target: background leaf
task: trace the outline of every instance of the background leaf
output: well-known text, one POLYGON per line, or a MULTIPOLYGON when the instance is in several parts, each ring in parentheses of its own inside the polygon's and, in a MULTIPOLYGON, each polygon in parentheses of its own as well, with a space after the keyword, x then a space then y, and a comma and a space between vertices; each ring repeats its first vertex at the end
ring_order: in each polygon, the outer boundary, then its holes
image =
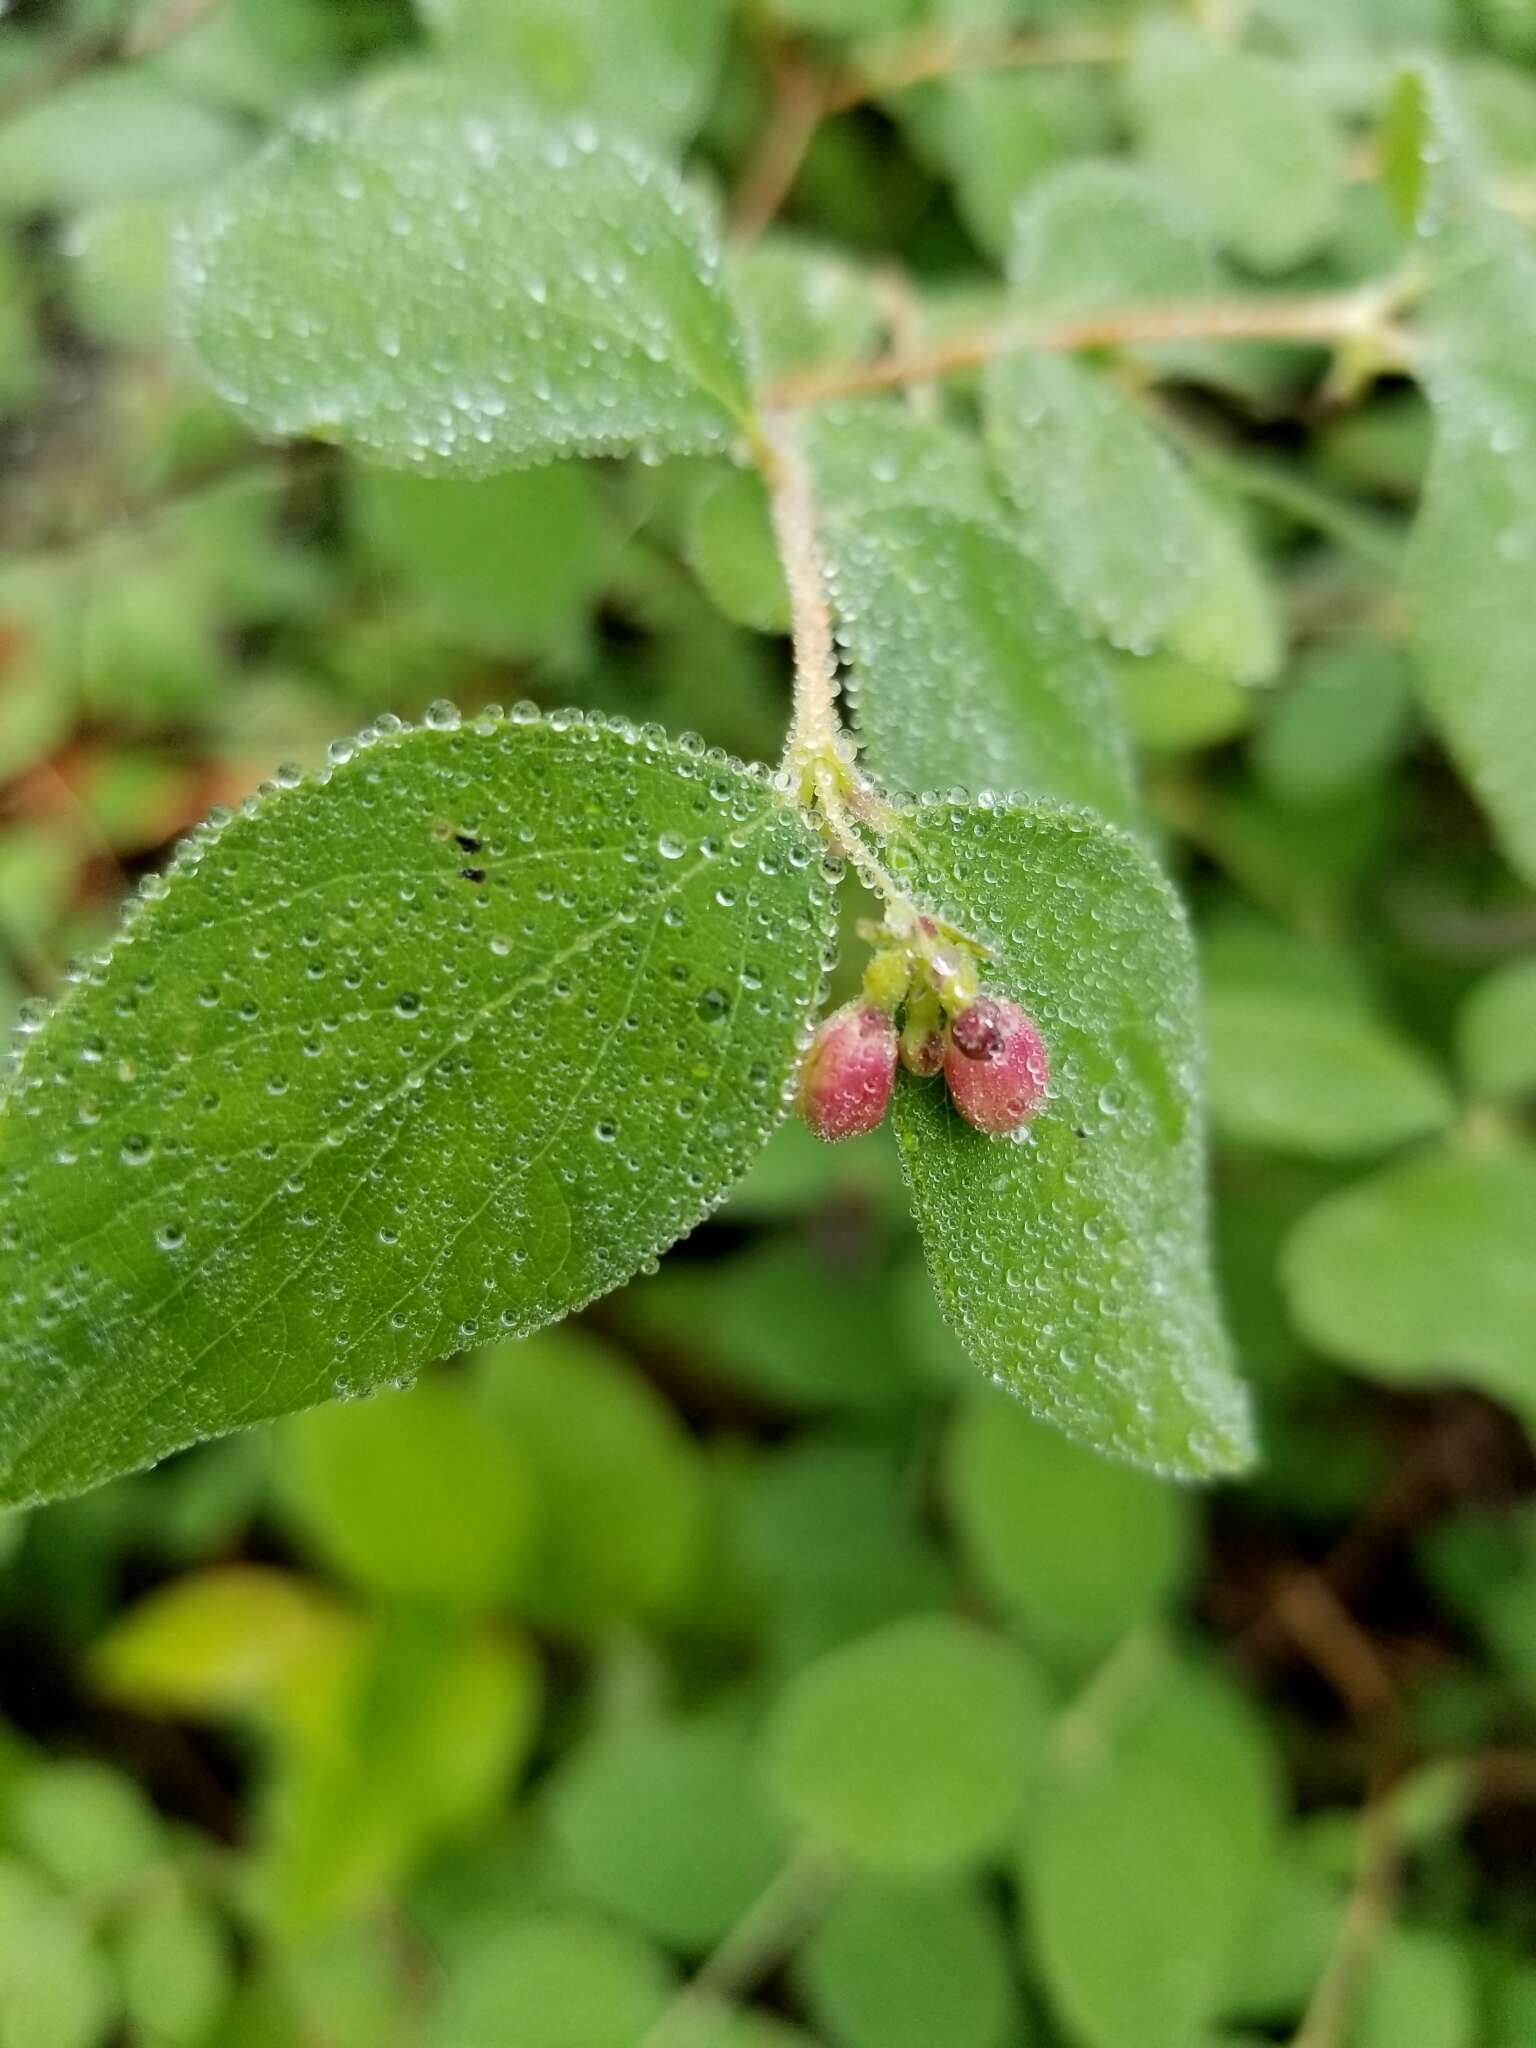
POLYGON ((1221 2010, 1228 1963, 1255 1898, 1274 1827, 1273 1761, 1265 1741, 1232 1694, 1196 1673, 1170 1668, 1123 1693, 1115 1726, 1058 1724, 1059 1767, 1048 1779, 1020 1837, 1021 1865, 1039 1963, 1058 2011, 1086 2048, 1184 2048, 1221 2010))
POLYGON ((1247 1419, 1206 1273, 1202 1143, 1195 1092, 1194 984, 1187 932, 1173 895, 1134 842, 1085 818, 1039 806, 977 809, 944 803, 919 807, 902 821, 899 874, 916 898, 994 947, 986 979, 1035 1017, 1052 1061, 1051 1097, 1017 1140, 986 1139, 960 1120, 941 1086, 901 1079, 892 1113, 939 1300, 973 1359, 1044 1418, 1098 1449, 1187 1476, 1240 1469, 1252 1453, 1247 1419))
POLYGON ((430 81, 311 114, 217 188, 183 239, 179 256, 181 319, 219 393, 259 432, 337 438, 390 466, 471 477, 569 454, 718 447, 742 425, 747 405, 738 336, 716 279, 717 258, 704 212, 672 175, 629 145, 599 142, 592 130, 533 127, 480 85, 430 81))
POLYGON ((913 1875, 972 1862, 1006 1837, 1045 1718, 1045 1684, 1019 1648, 953 1616, 928 1615, 901 1621, 840 1648, 799 1674, 780 1696, 766 1733, 769 1780, 788 1813, 819 1838, 877 1871, 913 1875))
POLYGON ((1283 1271, 1293 1315, 1312 1341, 1395 1384, 1439 1384, 1459 1378, 1526 1411, 1536 1408, 1536 1272, 1528 1254, 1536 1224, 1536 1156, 1517 1150, 1486 1154, 1429 1151, 1388 1168, 1321 1203, 1304 1218, 1286 1246, 1283 1271))
POLYGON ((0 1130, 5 1225, 19 1280, 0 1354, 0 1411, 8 1427, 4 1490, 12 1498, 88 1484, 195 1438, 399 1375, 487 1330, 528 1331, 616 1284, 718 1202, 782 1113, 781 1093, 820 978, 829 900, 816 841, 768 784, 723 758, 566 718, 387 733, 320 780, 277 793, 224 829, 202 836, 29 1045, 0 1130), (297 938, 275 945, 267 923, 280 910, 292 913, 297 938))
POLYGON ((1299 68, 1232 47, 1170 17, 1153 15, 1140 30, 1130 81, 1131 103, 1147 156, 1232 253, 1257 270, 1285 270, 1315 251, 1333 224, 1343 193, 1345 168, 1340 138, 1314 87, 1299 68))
POLYGON ((728 21, 726 0, 627 0, 617 9, 601 0, 419 0, 423 20, 447 56, 481 80, 492 75, 535 112, 557 118, 583 114, 663 147, 684 143, 698 127, 713 88, 728 21))

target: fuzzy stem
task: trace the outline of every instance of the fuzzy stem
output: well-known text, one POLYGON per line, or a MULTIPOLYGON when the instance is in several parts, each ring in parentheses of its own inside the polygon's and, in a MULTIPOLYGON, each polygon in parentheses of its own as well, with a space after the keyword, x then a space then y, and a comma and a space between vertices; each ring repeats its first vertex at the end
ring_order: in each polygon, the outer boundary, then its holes
POLYGON ((816 809, 831 844, 896 915, 904 916, 911 910, 902 891, 871 850, 864 834, 888 835, 896 822, 888 805, 854 766, 838 708, 837 657, 810 471, 792 421, 767 413, 761 423, 753 449, 769 493, 774 532, 789 594, 794 665, 794 709, 782 769, 803 804, 816 809))
POLYGON ((820 1916, 842 1882, 842 1871, 824 1849, 808 1843, 790 1858, 644 2036, 638 2048, 689 2048, 698 2027, 721 2001, 739 1998, 772 1972, 820 1916))
POLYGON ((1028 346, 1053 353, 1182 340, 1294 341, 1329 346, 1370 338, 1399 359, 1409 355, 1409 340, 1392 318, 1412 289, 1407 281, 1396 278, 1369 286, 1320 294, 1216 297, 1192 301, 1129 305, 1056 322, 1018 321, 965 332, 926 349, 890 353, 870 362, 813 369, 784 380, 764 396, 768 405, 791 409, 837 398, 888 391, 984 366, 996 357, 1028 346))
POLYGON ((1069 35, 1025 35, 987 39, 951 34, 925 34, 876 46, 862 57, 856 54, 847 75, 833 81, 826 95, 823 108, 828 114, 849 110, 877 97, 930 81, 997 70, 1109 66, 1124 62, 1128 53, 1128 39, 1110 34, 1086 32, 1069 35))

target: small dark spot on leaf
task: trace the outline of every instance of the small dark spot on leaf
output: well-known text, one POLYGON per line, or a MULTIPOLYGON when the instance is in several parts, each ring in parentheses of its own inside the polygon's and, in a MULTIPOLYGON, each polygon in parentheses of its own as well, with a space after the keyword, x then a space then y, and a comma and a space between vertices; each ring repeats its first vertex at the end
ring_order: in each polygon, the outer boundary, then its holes
POLYGON ((461 851, 467 854, 471 854, 479 851, 482 843, 479 836, 471 832, 460 830, 453 835, 455 843, 461 851))
POLYGON ((483 867, 471 866, 465 866, 460 871, 462 878, 474 884, 483 884, 486 879, 486 871, 483 867))

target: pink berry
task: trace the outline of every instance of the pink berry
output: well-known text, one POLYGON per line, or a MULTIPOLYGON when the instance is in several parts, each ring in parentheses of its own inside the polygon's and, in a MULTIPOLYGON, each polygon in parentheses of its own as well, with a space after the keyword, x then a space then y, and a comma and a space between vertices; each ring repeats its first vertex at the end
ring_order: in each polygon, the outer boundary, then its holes
POLYGON ((1020 1007, 1006 1000, 983 996, 966 1006, 952 1021, 944 1074, 958 1112, 977 1129, 988 1134, 1003 1134, 1019 1128, 1035 1113, 1045 1095, 1049 1076, 1048 1054, 1033 1021, 1020 1007))
POLYGON ((834 1143, 876 1129, 884 1117, 893 1086, 898 1050, 897 1032, 890 1016, 868 1003, 848 1002, 823 1020, 816 1033, 801 1069, 799 1111, 814 1136, 834 1143))

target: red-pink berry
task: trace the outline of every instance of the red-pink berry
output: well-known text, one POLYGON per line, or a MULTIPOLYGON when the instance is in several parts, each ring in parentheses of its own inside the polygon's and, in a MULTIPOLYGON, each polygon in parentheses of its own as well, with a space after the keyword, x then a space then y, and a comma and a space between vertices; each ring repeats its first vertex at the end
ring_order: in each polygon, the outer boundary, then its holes
POLYGON ((836 1142, 876 1129, 884 1118, 892 1090, 898 1055, 898 1036, 891 1017, 871 1004, 855 1001, 844 1005, 821 1022, 804 1060, 800 1081, 799 1112, 814 1135, 828 1142, 836 1142))
POLYGON ((944 1074, 958 1112, 977 1129, 992 1136, 1013 1131, 1029 1120, 1044 1099, 1050 1075, 1046 1048, 1032 1020, 1020 1007, 1006 1000, 983 996, 966 1006, 952 1021, 944 1074))

